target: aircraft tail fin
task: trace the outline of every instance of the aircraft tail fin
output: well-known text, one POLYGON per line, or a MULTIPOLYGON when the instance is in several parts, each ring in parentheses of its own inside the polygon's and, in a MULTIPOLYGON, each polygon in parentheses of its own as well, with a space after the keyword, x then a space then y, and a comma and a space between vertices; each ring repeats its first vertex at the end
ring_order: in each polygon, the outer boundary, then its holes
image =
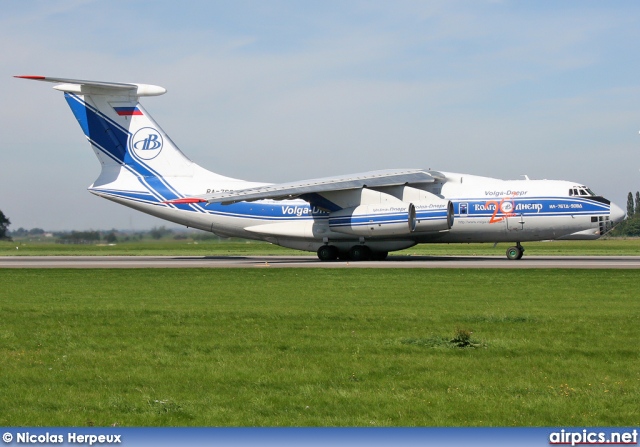
POLYGON ((187 190, 196 182, 190 181, 195 175, 200 179, 205 178, 210 183, 233 180, 205 170, 185 156, 142 106, 139 101, 139 97, 163 95, 166 91, 163 87, 145 84, 104 82, 37 76, 15 76, 19 78, 56 83, 53 88, 63 92, 66 100, 102 166, 102 171, 99 177, 89 189, 96 194, 112 198, 130 198, 142 201, 159 203, 180 198, 185 194, 193 194, 198 192, 187 190), (177 184, 184 185, 178 193, 177 184))
POLYGON ((129 165, 136 166, 143 165, 165 175, 188 175, 192 163, 175 145, 139 103, 139 96, 157 96, 165 93, 166 89, 155 85, 118 83, 37 76, 15 76, 19 78, 58 83, 54 89, 64 92, 65 98, 73 113, 103 166, 114 165, 129 165))

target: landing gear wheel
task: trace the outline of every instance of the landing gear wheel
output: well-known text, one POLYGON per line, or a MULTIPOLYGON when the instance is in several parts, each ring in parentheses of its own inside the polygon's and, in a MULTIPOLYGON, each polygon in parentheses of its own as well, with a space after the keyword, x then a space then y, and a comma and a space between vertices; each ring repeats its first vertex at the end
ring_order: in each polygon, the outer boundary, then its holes
POLYGON ((522 247, 519 243, 515 246, 509 247, 506 252, 506 255, 509 260, 519 260, 523 257, 524 251, 524 247, 522 247))
POLYGON ((509 247, 506 252, 506 255, 509 260, 517 260, 520 253, 520 250, 515 246, 511 246, 513 247, 509 247))
POLYGON ((351 248, 349 252, 349 258, 354 261, 365 261, 371 258, 371 250, 367 246, 361 245, 356 245, 351 248))
POLYGON ((374 261, 382 261, 386 259, 388 255, 388 252, 386 251, 375 251, 371 253, 370 259, 374 261))
POLYGON ((338 250, 335 246, 327 245, 323 245, 318 249, 317 254, 318 258, 322 261, 332 261, 337 259, 339 254, 338 250))

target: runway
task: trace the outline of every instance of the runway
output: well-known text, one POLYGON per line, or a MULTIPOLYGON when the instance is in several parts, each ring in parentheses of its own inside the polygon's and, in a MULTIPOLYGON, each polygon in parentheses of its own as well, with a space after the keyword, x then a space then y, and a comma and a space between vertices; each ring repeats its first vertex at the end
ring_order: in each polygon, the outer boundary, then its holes
POLYGON ((0 268, 77 268, 81 269, 104 268, 110 269, 125 268, 345 268, 479 268, 524 269, 557 268, 568 269, 640 269, 640 256, 527 256, 521 260, 511 261, 503 257, 440 256, 436 257, 424 256, 391 256, 384 261, 349 262, 347 261, 321 262, 314 256, 230 256, 208 257, 186 256, 14 256, 0 257, 0 268))

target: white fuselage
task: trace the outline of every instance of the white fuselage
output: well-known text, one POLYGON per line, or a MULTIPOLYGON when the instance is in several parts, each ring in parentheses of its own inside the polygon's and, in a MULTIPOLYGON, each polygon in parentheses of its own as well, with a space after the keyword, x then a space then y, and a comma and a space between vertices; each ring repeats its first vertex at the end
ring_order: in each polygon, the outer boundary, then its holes
MULTIPOLYGON (((329 213, 302 200, 238 202, 230 205, 214 204, 192 204, 170 205, 158 203, 157 199, 128 197, 94 186, 89 190, 101 196, 152 215, 180 224, 213 232, 222 236, 264 240, 280 245, 303 250, 314 251, 327 242, 343 248, 363 241, 373 249, 390 251, 409 247, 417 243, 438 242, 456 243, 465 242, 518 242, 565 238, 596 239, 610 226, 612 210, 608 201, 597 197, 568 195, 576 183, 547 180, 503 180, 456 173, 443 173, 447 180, 424 186, 420 191, 414 188, 385 187, 363 192, 354 192, 353 203, 365 204, 388 203, 407 204, 412 198, 419 199, 419 194, 423 191, 451 201, 453 205, 454 215, 453 225, 447 231, 420 232, 378 236, 374 227, 365 235, 354 235, 333 231, 329 224, 329 213)), ((192 177, 165 178, 167 182, 186 196, 207 194, 213 192, 242 189, 261 185, 231 179, 207 178, 208 171, 204 171, 192 177)))

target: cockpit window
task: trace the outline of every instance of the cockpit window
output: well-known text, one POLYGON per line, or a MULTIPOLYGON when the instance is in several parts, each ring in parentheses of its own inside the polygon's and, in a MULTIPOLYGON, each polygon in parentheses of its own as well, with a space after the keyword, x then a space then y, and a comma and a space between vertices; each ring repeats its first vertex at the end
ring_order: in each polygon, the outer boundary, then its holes
POLYGON ((596 196, 596 194, 588 188, 585 186, 578 186, 570 189, 569 190, 569 196, 596 196))

